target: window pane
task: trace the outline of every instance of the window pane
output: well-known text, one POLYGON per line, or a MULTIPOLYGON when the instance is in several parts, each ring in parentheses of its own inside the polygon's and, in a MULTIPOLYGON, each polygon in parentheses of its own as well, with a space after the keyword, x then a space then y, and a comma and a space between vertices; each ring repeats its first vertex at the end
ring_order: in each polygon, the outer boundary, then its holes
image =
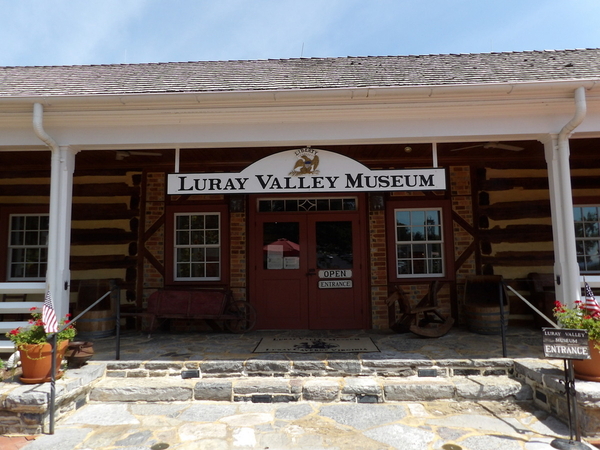
POLYGON ((38 237, 38 232, 36 231, 29 231, 25 232, 25 245, 37 245, 39 244, 38 237))
POLYGON ((206 229, 219 229, 219 217, 220 216, 212 214, 214 215, 210 215, 206 216, 206 229))
POLYGON ((12 231, 11 234, 10 245, 23 245, 23 240, 24 234, 20 232, 16 231, 12 231))
POLYGON ((396 224, 399 225, 408 225, 410 222, 410 212, 408 211, 397 211, 396 214, 396 224))
POLYGON ((582 207, 583 219, 585 221, 598 221, 598 216, 597 207, 584 207, 583 209, 582 207))
POLYGON ((425 223, 425 211, 412 211, 411 216, 411 225, 424 225, 425 223))
POLYGON ((192 264, 191 265, 191 276, 195 278, 201 278, 206 276, 205 273, 205 264, 203 263, 194 263, 192 264))
POLYGON ((206 244, 208 245, 212 245, 219 244, 219 232, 216 230, 210 230, 206 232, 206 244))
POLYGON ((272 211, 276 212, 285 211, 285 204, 283 200, 275 200, 273 201, 272 202, 272 211))
POLYGON ((210 263, 205 265, 206 271, 206 276, 210 278, 215 278, 219 277, 219 264, 210 263))
POLYGON ((181 248, 177 249, 177 261, 180 262, 189 262, 190 260, 190 250, 187 248, 181 248))
POLYGON ((427 240, 441 240, 441 227, 439 226, 428 226, 427 229, 427 240))
POLYGON ((219 249, 217 248, 207 248, 205 254, 206 252, 206 256, 205 260, 211 262, 218 262, 219 260, 219 249))
POLYGON ((356 199, 344 199, 344 210, 351 211, 355 211, 356 209, 356 199))
POLYGON ((599 229, 598 225, 600 225, 596 222, 594 223, 586 223, 585 228, 585 237, 595 237, 595 238, 599 237, 599 229))
POLYGON ((417 241, 422 241, 426 239, 425 234, 425 227, 415 226, 413 227, 412 228, 412 240, 417 241))
POLYGON ((178 264, 176 265, 177 269, 176 273, 178 278, 189 278, 190 276, 190 265, 188 264, 178 264))
POLYGON ((190 236, 188 231, 180 231, 176 232, 176 245, 185 245, 189 244, 189 236, 190 236))
POLYGON ((293 212, 298 210, 298 201, 294 199, 292 200, 287 200, 285 201, 285 205, 286 211, 290 211, 293 212))
POLYGON ((584 236, 584 224, 582 223, 575 223, 575 233, 576 237, 580 237, 583 238, 584 236))
POLYGON ((331 211, 341 211, 343 208, 343 204, 342 199, 336 198, 330 200, 330 207, 331 211))
POLYGON ((16 231, 18 230, 22 230, 24 229, 25 217, 21 216, 12 216, 11 223, 11 229, 16 231))
POLYGON ((205 240, 204 231, 192 231, 191 234, 191 242, 189 242, 193 245, 201 245, 205 243, 205 240))
POLYGON ((438 211, 427 211, 426 214, 426 224, 429 225, 439 225, 440 223, 440 212, 438 211))
POLYGON ((177 216, 176 219, 176 228, 179 229, 189 229, 189 216, 185 215, 186 216, 177 216))
MULTIPOLYGON (((191 252, 191 261, 194 262, 204 262, 205 260, 205 249, 203 248, 193 248, 191 252)), ((218 249, 215 249, 217 254, 218 257, 218 249)))
POLYGON ((204 229, 205 227, 205 216, 203 215, 192 215, 190 218, 190 228, 193 230, 204 229))

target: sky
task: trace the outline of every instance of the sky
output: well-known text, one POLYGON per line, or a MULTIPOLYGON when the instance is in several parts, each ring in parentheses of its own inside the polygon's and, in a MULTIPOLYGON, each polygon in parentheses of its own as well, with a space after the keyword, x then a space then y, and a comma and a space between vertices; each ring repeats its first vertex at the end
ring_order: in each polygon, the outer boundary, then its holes
POLYGON ((586 48, 600 48, 600 0, 0 0, 0 66, 107 64, 255 59, 469 53, 586 48))

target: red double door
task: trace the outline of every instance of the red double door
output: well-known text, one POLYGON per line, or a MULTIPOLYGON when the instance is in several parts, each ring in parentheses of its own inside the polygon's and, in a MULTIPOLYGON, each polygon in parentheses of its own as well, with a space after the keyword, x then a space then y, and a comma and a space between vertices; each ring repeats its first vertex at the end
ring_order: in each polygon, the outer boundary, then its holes
POLYGON ((258 314, 257 329, 359 329, 368 327, 368 299, 364 277, 367 272, 364 243, 361 239, 367 237, 362 232, 358 212, 353 212, 275 213, 256 214, 250 235, 254 241, 251 245, 250 282, 251 301, 256 307, 258 314))

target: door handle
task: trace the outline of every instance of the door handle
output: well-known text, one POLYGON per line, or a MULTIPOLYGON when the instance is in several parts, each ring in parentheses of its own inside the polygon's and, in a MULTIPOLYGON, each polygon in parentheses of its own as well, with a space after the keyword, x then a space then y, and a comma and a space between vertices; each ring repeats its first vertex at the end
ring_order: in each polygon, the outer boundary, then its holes
POLYGON ((307 273, 306 272, 306 276, 312 276, 316 275, 316 273, 315 269, 309 269, 307 273))

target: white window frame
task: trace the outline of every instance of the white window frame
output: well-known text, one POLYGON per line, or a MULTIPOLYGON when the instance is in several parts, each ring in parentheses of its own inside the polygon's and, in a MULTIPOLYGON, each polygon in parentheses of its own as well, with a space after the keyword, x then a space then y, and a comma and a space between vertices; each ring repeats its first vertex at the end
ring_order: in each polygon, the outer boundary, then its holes
MULTIPOLYGON (((201 211, 203 212, 176 212, 173 216, 173 243, 174 247, 173 262, 173 281, 220 281, 222 277, 223 264, 222 243, 222 228, 223 224, 221 212, 201 211), (177 228, 177 218, 183 216, 217 216, 218 220, 218 226, 217 230, 218 236, 218 242, 215 244, 194 244, 190 243, 186 244, 177 244, 177 233, 182 230, 177 228), (218 251, 218 275, 213 277, 208 276, 202 277, 196 277, 190 276, 188 277, 178 276, 178 266, 182 263, 187 263, 191 266, 193 262, 180 262, 178 259, 178 250, 183 248, 191 249, 217 249, 218 251)), ((205 255, 204 264, 208 262, 205 255)), ((215 264, 213 261, 209 264, 215 264)), ((206 231, 206 227, 202 230, 206 231)))
MULTIPOLYGON (((444 224, 444 212, 442 207, 422 207, 420 208, 396 208, 393 210, 394 218, 394 238, 395 246, 394 250, 395 254, 395 271, 397 279, 416 278, 437 278, 444 277, 446 269, 445 264, 445 244, 444 237, 445 233, 444 224), (426 238, 423 240, 418 241, 412 240, 398 240, 397 212, 407 212, 412 214, 414 212, 426 212, 428 211, 435 211, 439 212, 439 224, 434 226, 439 226, 439 233, 440 239, 432 240, 426 238), (414 258, 412 250, 409 258, 399 258, 399 247, 408 245, 412 246, 417 245, 439 245, 440 250, 440 254, 434 258, 427 255, 423 258, 414 258), (439 260, 441 267, 441 271, 433 273, 414 273, 414 270, 410 273, 400 273, 399 268, 400 261, 410 260, 414 269, 414 261, 424 261, 426 270, 429 271, 430 261, 439 260)), ((423 223, 423 227, 427 226, 423 223)))
MULTIPOLYGON (((574 227, 575 225, 575 231, 576 249, 580 243, 592 241, 596 241, 596 250, 600 249, 600 204, 576 204, 573 206, 574 216, 576 215, 575 208, 596 208, 596 221, 579 221, 575 220, 574 227), (591 224, 595 222, 598 232, 598 236, 578 236, 578 224, 583 224, 585 223, 591 224)), ((597 269, 587 270, 585 261, 583 262, 584 266, 582 267, 580 260, 586 256, 595 256, 598 260, 600 257, 600 251, 594 254, 588 255, 584 252, 577 251, 577 258, 579 267, 581 273, 600 273, 600 261, 597 269)), ((585 227, 582 228, 585 235, 585 227)), ((585 250, 585 245, 583 247, 585 250)))
MULTIPOLYGON (((40 273, 42 269, 41 266, 45 265, 47 270, 48 230, 44 230, 46 242, 41 242, 44 238, 39 234, 43 231, 39 229, 39 219, 43 217, 49 217, 48 213, 10 213, 8 217, 7 267, 6 274, 8 281, 44 281, 46 277, 46 272, 37 277, 25 276, 12 276, 12 268, 16 265, 35 264, 38 268, 37 272, 40 273), (38 236, 38 244, 25 244, 25 235, 22 244, 15 244, 12 242, 13 232, 13 218, 20 217, 27 219, 27 217, 38 217, 38 226, 37 230, 38 236), (25 259, 26 252, 31 249, 45 250, 46 258, 39 256, 37 261, 28 263, 25 259), (13 255, 15 250, 23 250, 24 261, 17 261, 13 260, 13 255)), ((17 230, 25 233, 28 230, 17 230)))

